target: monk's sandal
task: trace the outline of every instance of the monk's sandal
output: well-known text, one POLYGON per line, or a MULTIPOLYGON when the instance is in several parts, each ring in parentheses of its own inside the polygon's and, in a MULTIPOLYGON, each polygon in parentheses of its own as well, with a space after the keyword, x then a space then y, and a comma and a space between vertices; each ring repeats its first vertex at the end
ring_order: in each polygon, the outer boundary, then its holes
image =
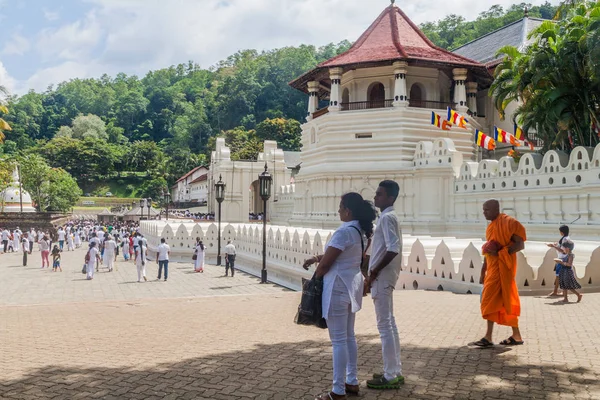
POLYGON ((404 376, 399 376, 393 379, 387 380, 383 375, 381 377, 367 381, 367 387, 373 389, 399 389, 400 385, 404 384, 404 376))

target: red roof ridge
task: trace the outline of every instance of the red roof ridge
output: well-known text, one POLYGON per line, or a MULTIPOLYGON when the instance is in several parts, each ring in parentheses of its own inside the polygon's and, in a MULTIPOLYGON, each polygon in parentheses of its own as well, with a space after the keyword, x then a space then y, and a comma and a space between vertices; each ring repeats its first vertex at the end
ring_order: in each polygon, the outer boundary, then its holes
MULTIPOLYGON (((402 45, 400 41, 398 25, 398 22, 393 13, 388 13, 390 20, 390 21, 392 28, 392 38, 395 46, 403 57, 408 58, 408 56, 402 45)), ((395 8, 399 10, 393 3, 390 7, 391 7, 395 8)), ((400 12, 402 13, 401 9, 400 12)))
MULTIPOLYGON (((336 61, 342 58, 352 58, 354 52, 360 54, 368 50, 360 49, 363 45, 380 25, 386 16, 389 18, 391 30, 391 38, 394 48, 398 54, 394 57, 394 53, 389 53, 387 58, 380 58, 379 60, 387 59, 391 61, 395 59, 420 59, 453 63, 452 59, 454 59, 454 63, 463 64, 469 64, 473 66, 484 66, 472 59, 453 53, 434 44, 408 16, 396 5, 392 4, 384 9, 369 27, 348 50, 340 54, 320 63, 317 67, 333 67, 336 61), (415 32, 422 41, 425 46, 412 47, 413 49, 425 49, 428 47, 435 52, 440 52, 445 56, 440 59, 436 58, 434 54, 415 54, 414 50, 412 52, 403 45, 398 22, 397 15, 408 24, 412 31, 413 38, 415 32)), ((356 62, 368 62, 369 60, 356 60, 356 62)), ((341 63, 337 66, 346 65, 347 63, 341 63)), ((353 63, 350 59, 348 64, 353 63)))
POLYGON ((320 63, 317 67, 319 67, 326 63, 331 62, 351 52, 354 48, 358 48, 362 45, 377 26, 383 18, 388 11, 390 6, 385 8, 377 18, 361 36, 357 40, 348 50, 320 63))

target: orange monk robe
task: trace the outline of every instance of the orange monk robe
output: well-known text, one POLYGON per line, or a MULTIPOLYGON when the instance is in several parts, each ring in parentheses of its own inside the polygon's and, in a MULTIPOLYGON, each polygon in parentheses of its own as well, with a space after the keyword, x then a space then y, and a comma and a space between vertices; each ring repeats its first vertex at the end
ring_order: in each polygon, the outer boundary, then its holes
POLYGON ((509 254, 508 250, 513 234, 526 241, 526 232, 524 227, 515 219, 505 214, 499 214, 498 218, 491 222, 486 231, 486 241, 497 241, 502 247, 497 256, 486 254, 487 267, 481 303, 481 311, 484 319, 503 325, 514 327, 518 327, 518 319, 521 310, 519 296, 516 282, 517 258, 516 254, 509 254))

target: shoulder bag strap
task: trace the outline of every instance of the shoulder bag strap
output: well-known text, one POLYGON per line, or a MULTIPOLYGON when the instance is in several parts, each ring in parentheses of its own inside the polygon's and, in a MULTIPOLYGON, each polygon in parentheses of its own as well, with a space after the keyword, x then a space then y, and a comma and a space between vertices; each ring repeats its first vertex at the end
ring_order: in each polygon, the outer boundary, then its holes
POLYGON ((359 237, 361 242, 361 257, 360 264, 358 265, 362 265, 363 257, 365 249, 364 247, 363 236, 360 230, 354 226, 352 226, 350 227, 354 229, 359 233, 359 237))

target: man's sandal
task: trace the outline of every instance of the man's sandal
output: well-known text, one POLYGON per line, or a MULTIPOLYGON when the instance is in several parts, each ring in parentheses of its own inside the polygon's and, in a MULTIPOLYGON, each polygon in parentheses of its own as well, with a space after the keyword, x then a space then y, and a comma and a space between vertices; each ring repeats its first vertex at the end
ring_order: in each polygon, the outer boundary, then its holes
POLYGON ((487 338, 483 338, 478 341, 469 343, 469 346, 475 346, 481 348, 489 348, 494 346, 494 344, 486 339, 487 338))
POLYGON ((519 341, 515 340, 512 336, 507 339, 504 340, 499 343, 500 345, 509 346, 523 345, 524 343, 524 341, 519 341))
POLYGON ((346 395, 339 395, 332 392, 327 392, 315 397, 315 400, 345 400, 347 399, 346 395))

